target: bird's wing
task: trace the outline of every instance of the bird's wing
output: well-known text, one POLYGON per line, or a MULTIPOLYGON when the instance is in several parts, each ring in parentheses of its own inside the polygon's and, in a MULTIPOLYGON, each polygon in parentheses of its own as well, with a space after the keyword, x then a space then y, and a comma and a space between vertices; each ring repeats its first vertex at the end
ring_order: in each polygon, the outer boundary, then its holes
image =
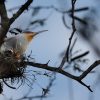
POLYGON ((5 38, 4 42, 11 41, 15 39, 15 37, 7 37, 9 38, 5 38))
POLYGON ((5 39, 5 40, 1 47, 1 51, 12 50, 14 48, 15 48, 16 41, 17 41, 16 37, 12 37, 5 39))

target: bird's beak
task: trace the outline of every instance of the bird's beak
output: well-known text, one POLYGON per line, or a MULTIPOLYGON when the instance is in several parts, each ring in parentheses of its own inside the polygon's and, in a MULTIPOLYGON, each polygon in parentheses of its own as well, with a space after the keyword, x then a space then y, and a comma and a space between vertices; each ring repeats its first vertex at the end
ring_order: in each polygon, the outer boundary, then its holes
POLYGON ((43 30, 41 31, 35 32, 35 35, 37 35, 43 32, 49 31, 47 30, 43 30))
POLYGON ((41 30, 43 31, 33 32, 23 32, 26 33, 25 36, 26 39, 30 42, 33 38, 35 36, 43 32, 47 31, 49 30, 41 30))

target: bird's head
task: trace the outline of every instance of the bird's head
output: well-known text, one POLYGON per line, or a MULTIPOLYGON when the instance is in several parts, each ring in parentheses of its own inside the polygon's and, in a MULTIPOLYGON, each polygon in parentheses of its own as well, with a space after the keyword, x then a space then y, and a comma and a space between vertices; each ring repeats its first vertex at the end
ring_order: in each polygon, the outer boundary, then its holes
POLYGON ((33 38, 35 36, 43 32, 47 31, 49 30, 45 30, 41 31, 35 32, 26 31, 28 32, 23 32, 26 39, 30 42, 33 38))

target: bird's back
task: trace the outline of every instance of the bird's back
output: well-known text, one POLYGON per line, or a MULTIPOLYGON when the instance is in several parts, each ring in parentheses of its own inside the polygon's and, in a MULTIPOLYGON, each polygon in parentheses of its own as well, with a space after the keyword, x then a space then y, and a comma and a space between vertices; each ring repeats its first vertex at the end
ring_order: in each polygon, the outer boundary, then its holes
POLYGON ((23 35, 17 35, 13 37, 11 37, 6 39, 4 43, 2 45, 0 50, 1 52, 4 51, 9 51, 10 50, 14 52, 15 53, 17 53, 21 55, 24 53, 27 47, 28 43, 25 39, 24 37, 23 39, 23 35))

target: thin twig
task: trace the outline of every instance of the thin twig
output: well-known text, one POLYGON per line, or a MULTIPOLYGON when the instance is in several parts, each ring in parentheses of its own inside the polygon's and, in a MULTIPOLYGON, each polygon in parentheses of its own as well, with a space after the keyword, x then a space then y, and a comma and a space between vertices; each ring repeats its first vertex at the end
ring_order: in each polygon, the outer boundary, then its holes
POLYGON ((90 67, 87 67, 89 68, 85 70, 80 76, 80 80, 81 80, 87 76, 94 68, 100 64, 100 60, 95 61, 90 67))
POLYGON ((66 53, 67 61, 70 61, 69 56, 70 47, 71 45, 72 39, 75 33, 76 29, 75 24, 75 20, 73 16, 74 16, 75 3, 77 1, 71 0, 72 2, 72 31, 71 35, 69 39, 69 42, 66 53))
POLYGON ((7 83, 6 82, 4 79, 2 79, 5 85, 12 89, 16 89, 16 88, 11 86, 7 83))
POLYGON ((71 61, 73 61, 83 57, 87 55, 88 53, 89 55, 89 51, 87 51, 84 53, 79 55, 72 58, 71 57, 71 61))
POLYGON ((75 20, 73 16, 74 16, 75 5, 75 1, 73 0, 72 0, 71 5, 72 3, 72 32, 70 37, 69 40, 68 46, 65 54, 59 67, 60 68, 62 68, 64 65, 67 59, 67 63, 68 62, 70 61, 69 57, 69 53, 72 40, 76 30, 75 24, 75 20))

